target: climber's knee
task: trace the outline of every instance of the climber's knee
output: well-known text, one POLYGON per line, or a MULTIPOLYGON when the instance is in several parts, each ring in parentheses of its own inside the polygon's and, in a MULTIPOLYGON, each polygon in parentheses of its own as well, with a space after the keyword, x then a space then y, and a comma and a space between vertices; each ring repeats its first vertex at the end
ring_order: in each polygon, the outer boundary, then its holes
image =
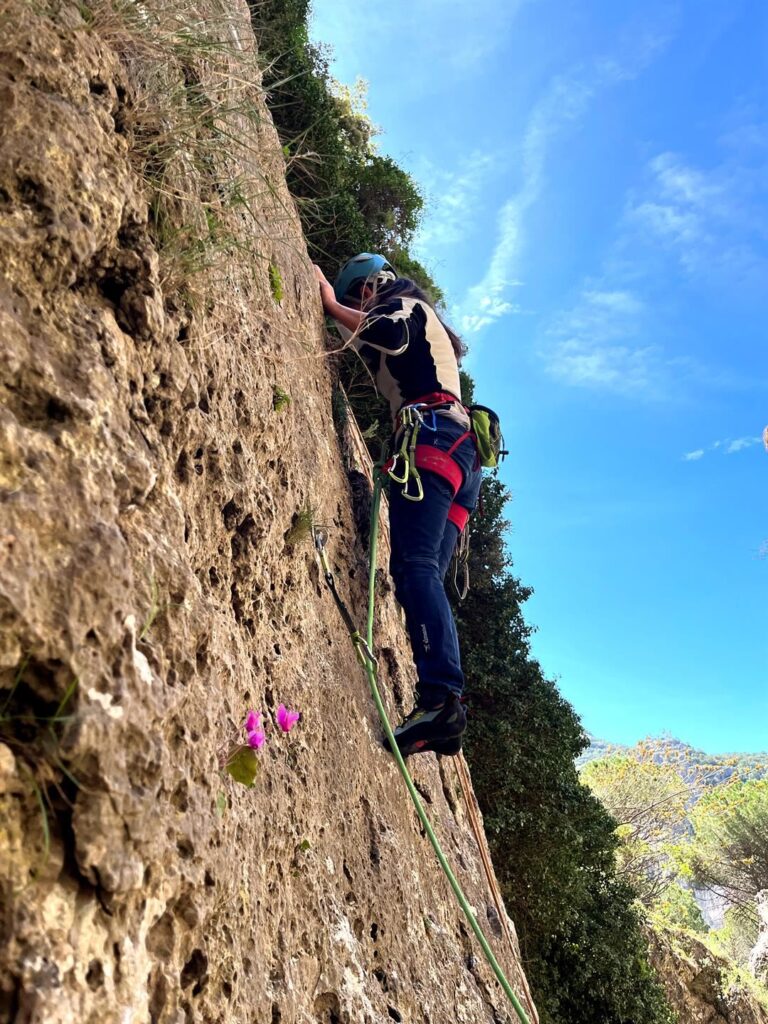
POLYGON ((401 557, 392 563, 390 569, 395 587, 396 595, 401 604, 413 587, 420 588, 431 578, 439 580, 439 566, 437 558, 425 556, 412 556, 408 557, 401 557))

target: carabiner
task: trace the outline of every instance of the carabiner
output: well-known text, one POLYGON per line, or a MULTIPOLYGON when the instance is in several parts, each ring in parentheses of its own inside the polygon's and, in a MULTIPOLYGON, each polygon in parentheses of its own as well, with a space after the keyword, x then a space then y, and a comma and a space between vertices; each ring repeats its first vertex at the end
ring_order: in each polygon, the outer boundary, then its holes
POLYGON ((417 502, 423 500, 424 494, 423 487, 420 475, 418 471, 415 467, 410 467, 410 477, 403 488, 402 494, 404 498, 410 501, 417 502), (408 488, 411 480, 414 480, 417 488, 416 494, 410 494, 408 488))
POLYGON ((424 413, 422 413, 422 425, 427 429, 433 432, 437 432, 436 410, 430 409, 425 411, 427 412, 431 419, 431 426, 427 422, 424 413))
POLYGON ((393 456, 391 468, 386 471, 391 480, 396 484, 406 485, 409 478, 410 468, 407 454, 403 451, 399 451, 393 456), (402 458, 404 466, 403 476, 398 476, 396 470, 398 460, 402 458))

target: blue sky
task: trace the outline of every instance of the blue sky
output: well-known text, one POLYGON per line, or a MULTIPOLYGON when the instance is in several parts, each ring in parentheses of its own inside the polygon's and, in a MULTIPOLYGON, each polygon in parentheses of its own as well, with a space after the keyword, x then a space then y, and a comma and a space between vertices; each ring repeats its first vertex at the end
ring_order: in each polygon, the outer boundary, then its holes
POLYGON ((384 5, 348 5, 316 0, 312 37, 334 47, 333 73, 342 82, 367 79, 370 117, 383 129, 378 146, 412 172, 429 198, 418 250, 448 295, 450 318, 472 347, 467 367, 476 379, 478 399, 500 411, 510 452, 502 476, 512 492, 510 545, 517 575, 536 590, 525 611, 537 628, 532 650, 595 735, 626 744, 664 730, 711 752, 768 749, 768 457, 759 440, 768 411, 768 9, 762 0, 692 0, 688 2, 577 0, 393 0, 384 5))

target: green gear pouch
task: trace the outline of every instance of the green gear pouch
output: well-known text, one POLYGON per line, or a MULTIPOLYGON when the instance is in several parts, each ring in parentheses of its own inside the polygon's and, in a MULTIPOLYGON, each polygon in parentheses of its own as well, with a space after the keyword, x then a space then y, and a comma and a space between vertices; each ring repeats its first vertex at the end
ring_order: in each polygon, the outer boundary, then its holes
POLYGON ((498 415, 490 408, 480 405, 472 405, 469 410, 472 431, 476 439, 478 455, 481 466, 494 469, 508 452, 503 448, 504 441, 498 415))

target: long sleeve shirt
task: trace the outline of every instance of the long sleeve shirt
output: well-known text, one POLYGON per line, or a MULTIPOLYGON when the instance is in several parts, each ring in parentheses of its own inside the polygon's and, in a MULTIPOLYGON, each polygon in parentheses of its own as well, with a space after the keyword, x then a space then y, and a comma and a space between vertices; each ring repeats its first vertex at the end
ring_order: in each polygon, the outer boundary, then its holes
MULTIPOLYGON (((415 298, 395 297, 378 305, 369 312, 356 338, 356 345, 375 377, 377 388, 389 401, 393 417, 404 404, 435 392, 448 392, 461 399, 459 371, 450 338, 431 306, 415 298)), ((450 415, 463 423, 468 420, 462 406, 451 408, 450 415)))

